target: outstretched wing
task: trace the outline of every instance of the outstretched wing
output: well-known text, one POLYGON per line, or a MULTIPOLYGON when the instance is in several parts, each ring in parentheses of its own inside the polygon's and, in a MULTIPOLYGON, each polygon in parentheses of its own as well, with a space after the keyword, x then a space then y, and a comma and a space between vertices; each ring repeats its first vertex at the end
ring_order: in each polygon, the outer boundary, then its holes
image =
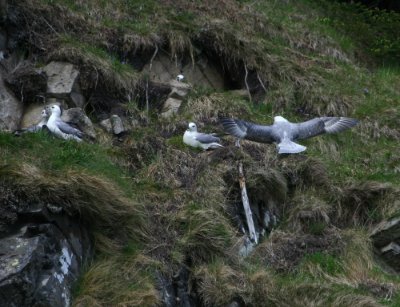
POLYGON ((237 137, 241 139, 246 139, 258 142, 269 143, 276 141, 272 128, 269 126, 260 125, 245 121, 231 118, 220 118, 220 121, 223 126, 224 130, 228 133, 237 137))
POLYGON ((61 120, 57 120, 56 124, 59 129, 63 132, 67 134, 71 134, 76 136, 80 138, 84 137, 83 136, 83 133, 79 130, 71 126, 65 122, 61 120))
POLYGON ((197 136, 196 134, 195 139, 204 144, 208 144, 216 142, 217 143, 221 142, 219 138, 214 136, 210 134, 201 133, 197 133, 197 136))
POLYGON ((325 133, 335 133, 343 131, 350 128, 354 126, 358 123, 358 120, 352 118, 344 117, 321 117, 319 118, 315 118, 311 120, 301 123, 295 124, 296 130, 297 128, 296 139, 304 139, 319 135, 325 133))

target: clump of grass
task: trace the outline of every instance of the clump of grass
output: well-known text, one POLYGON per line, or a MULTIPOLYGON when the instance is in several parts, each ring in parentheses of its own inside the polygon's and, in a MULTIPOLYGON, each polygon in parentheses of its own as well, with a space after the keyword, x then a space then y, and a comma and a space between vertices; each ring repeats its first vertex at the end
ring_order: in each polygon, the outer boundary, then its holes
POLYGON ((118 188, 111 182, 103 178, 87 174, 82 171, 77 172, 72 170, 68 171, 57 176, 45 172, 33 165, 25 163, 16 164, 1 165, 0 174, 1 178, 4 183, 12 187, 12 189, 18 191, 23 199, 33 202, 46 202, 59 205, 71 216, 78 216, 95 231, 100 231, 109 235, 116 231, 116 225, 129 228, 127 225, 134 220, 140 225, 139 205, 132 200, 128 200, 118 188))
MULTIPOLYGON (((344 272, 343 267, 343 265, 337 257, 322 252, 318 252, 316 253, 310 254, 305 256, 304 258, 304 262, 307 263, 307 262, 312 266, 317 266, 319 270, 321 270, 327 274, 333 276, 342 274, 344 272)), ((306 266, 308 265, 306 264, 302 264, 306 266)))
POLYGON ((323 200, 313 195, 314 193, 306 192, 301 189, 295 192, 295 194, 291 200, 290 208, 288 208, 286 214, 287 218, 286 225, 291 229, 317 235, 321 235, 326 227, 329 226, 331 221, 330 216, 333 208, 323 200))
POLYGON ((297 266, 302 260, 305 255, 318 252, 327 251, 334 254, 338 254, 343 249, 343 244, 341 243, 339 234, 335 229, 331 229, 325 232, 324 236, 305 234, 300 234, 273 230, 268 238, 257 247, 253 256, 252 257, 277 272, 294 272, 297 266))
POLYGON ((97 176, 104 176, 110 179, 118 185, 126 195, 130 195, 131 185, 124 179, 128 175, 117 163, 120 157, 120 152, 116 149, 104 148, 99 145, 67 141, 56 138, 44 132, 38 133, 29 133, 25 134, 20 137, 16 137, 10 134, 0 134, 0 145, 2 149, 0 152, 3 162, 15 165, 25 162, 53 175, 56 175, 62 172, 74 170, 77 172, 82 169, 89 174, 97 176))
POLYGON ((78 306, 120 305, 133 306, 152 306, 160 303, 160 298, 157 290, 155 286, 155 280, 149 267, 154 261, 140 254, 136 256, 130 257, 125 256, 115 257, 112 259, 99 260, 94 263, 83 276, 80 281, 80 292, 76 299, 74 304, 78 306))
POLYGON ((388 215, 393 215, 400 210, 396 201, 396 196, 399 192, 391 184, 369 181, 365 182, 348 184, 348 185, 336 193, 336 197, 338 198, 339 207, 337 209, 337 219, 347 224, 359 225, 363 225, 375 223, 379 221, 388 215))
POLYGON ((208 306, 216 306, 225 304, 239 298, 246 303, 250 299, 250 295, 252 291, 251 287, 243 273, 234 269, 220 260, 216 260, 206 265, 201 266, 195 269, 194 273, 194 277, 198 286, 198 290, 204 304, 208 306))
POLYGON ((190 115, 193 121, 197 122, 204 121, 209 121, 211 120, 215 122, 219 114, 223 113, 228 114, 228 113, 235 114, 250 114, 250 107, 246 100, 242 98, 235 96, 233 93, 227 92, 223 93, 214 93, 210 95, 203 95, 199 97, 189 97, 186 108, 190 111, 190 115))
POLYGON ((185 251, 185 252, 193 262, 210 261, 213 257, 227 255, 235 240, 235 232, 228 219, 218 211, 216 209, 208 208, 202 208, 197 204, 193 203, 188 206, 179 214, 178 219, 180 226, 183 231, 183 235, 179 243, 185 251))

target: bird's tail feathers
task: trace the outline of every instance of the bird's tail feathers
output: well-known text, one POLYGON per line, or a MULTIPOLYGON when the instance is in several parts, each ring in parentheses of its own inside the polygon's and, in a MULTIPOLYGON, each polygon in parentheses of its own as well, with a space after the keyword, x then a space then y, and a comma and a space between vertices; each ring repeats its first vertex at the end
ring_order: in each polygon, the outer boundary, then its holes
POLYGON ((283 139, 278 145, 277 143, 278 153, 280 154, 289 153, 287 154, 299 153, 305 151, 307 147, 303 146, 292 141, 288 139, 283 139))

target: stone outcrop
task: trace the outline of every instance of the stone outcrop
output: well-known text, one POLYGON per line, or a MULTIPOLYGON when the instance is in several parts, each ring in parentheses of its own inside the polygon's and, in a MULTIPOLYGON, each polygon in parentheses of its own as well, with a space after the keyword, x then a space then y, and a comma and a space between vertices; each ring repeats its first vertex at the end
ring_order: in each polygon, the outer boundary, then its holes
POLYGON ((0 306, 71 306, 71 293, 73 285, 77 280, 82 266, 92 253, 92 248, 87 230, 79 224, 79 220, 67 215, 62 208, 55 205, 40 203, 26 203, 4 187, 1 187, 0 232, 0 306))
POLYGON ((88 138, 95 139, 96 137, 96 133, 94 129, 93 124, 82 109, 77 107, 75 108, 71 108, 63 111, 61 118, 64 121, 68 123, 76 125, 78 129, 82 131, 84 135, 90 137, 88 138))
POLYGON ((58 62, 52 61, 42 69, 46 74, 48 79, 47 86, 47 97, 52 97, 66 100, 68 105, 74 107, 83 107, 85 103, 84 96, 80 93, 80 89, 77 80, 79 75, 79 71, 75 67, 74 65, 69 63, 63 62, 58 62))
POLYGON ((377 252, 385 261, 389 265, 397 271, 400 272, 400 218, 395 218, 390 220, 382 222, 375 227, 371 234, 372 239, 377 252))
POLYGON ((182 100, 170 97, 165 101, 161 115, 163 117, 168 118, 172 116, 177 113, 182 103, 182 100))
POLYGON ((22 118, 20 126, 22 129, 25 128, 32 126, 38 123, 41 119, 41 112, 45 107, 44 105, 40 104, 29 104, 25 109, 22 118))
POLYGON ((5 80, 7 86, 21 102, 25 105, 33 103, 44 103, 45 99, 47 84, 47 75, 40 69, 36 68, 33 63, 20 57, 19 55, 14 53, 8 58, 4 62, 7 72, 5 80))
POLYGON ((11 93, 5 85, 4 81, 0 75, 0 130, 14 131, 14 130, 18 129, 19 124, 21 119, 23 110, 23 106, 21 102, 11 93))
POLYGON ((171 80, 170 83, 171 91, 168 97, 163 106, 161 114, 162 117, 167 118, 172 116, 178 112, 183 100, 187 95, 192 87, 189 84, 181 82, 175 80, 171 80))
POLYGON ((171 79, 175 80, 178 74, 183 73, 184 77, 185 77, 183 81, 197 86, 215 89, 224 89, 224 81, 223 77, 215 67, 206 57, 201 56, 200 55, 193 65, 190 60, 187 64, 180 68, 174 60, 163 54, 159 54, 152 62, 151 72, 150 69, 150 64, 146 65, 143 70, 149 73, 150 79, 152 82, 161 83, 168 83, 171 79))

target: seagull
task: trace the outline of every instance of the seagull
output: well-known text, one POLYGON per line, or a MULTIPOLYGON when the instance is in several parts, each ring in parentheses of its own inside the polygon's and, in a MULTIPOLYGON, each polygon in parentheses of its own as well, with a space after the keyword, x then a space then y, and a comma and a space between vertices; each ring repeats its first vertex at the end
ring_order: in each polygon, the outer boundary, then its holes
POLYGON ((266 143, 277 143, 278 154, 289 153, 299 153, 305 151, 306 147, 296 143, 294 141, 308 138, 327 133, 337 133, 355 126, 359 121, 355 119, 346 117, 318 117, 302 123, 292 123, 281 116, 275 116, 273 125, 261 125, 236 119, 223 117, 220 120, 226 132, 237 137, 236 146, 240 146, 240 139, 246 139, 257 142, 266 143))
POLYGON ((223 147, 223 146, 219 144, 220 140, 220 139, 212 134, 208 134, 202 133, 197 132, 197 127, 195 123, 191 122, 188 124, 188 128, 185 132, 183 136, 183 142, 188 145, 194 147, 199 147, 203 149, 203 150, 212 149, 223 147))
POLYGON ((35 125, 30 126, 26 128, 21 129, 14 132, 15 136, 19 136, 24 133, 29 132, 36 132, 40 131, 47 122, 49 118, 50 113, 48 109, 46 108, 44 108, 41 112, 41 118, 40 122, 35 125))
POLYGON ((57 105, 53 105, 50 107, 51 113, 50 117, 48 120, 46 125, 49 130, 55 135, 65 139, 73 139, 79 142, 82 141, 83 133, 79 130, 71 126, 67 123, 62 120, 61 117, 61 108, 57 105))

